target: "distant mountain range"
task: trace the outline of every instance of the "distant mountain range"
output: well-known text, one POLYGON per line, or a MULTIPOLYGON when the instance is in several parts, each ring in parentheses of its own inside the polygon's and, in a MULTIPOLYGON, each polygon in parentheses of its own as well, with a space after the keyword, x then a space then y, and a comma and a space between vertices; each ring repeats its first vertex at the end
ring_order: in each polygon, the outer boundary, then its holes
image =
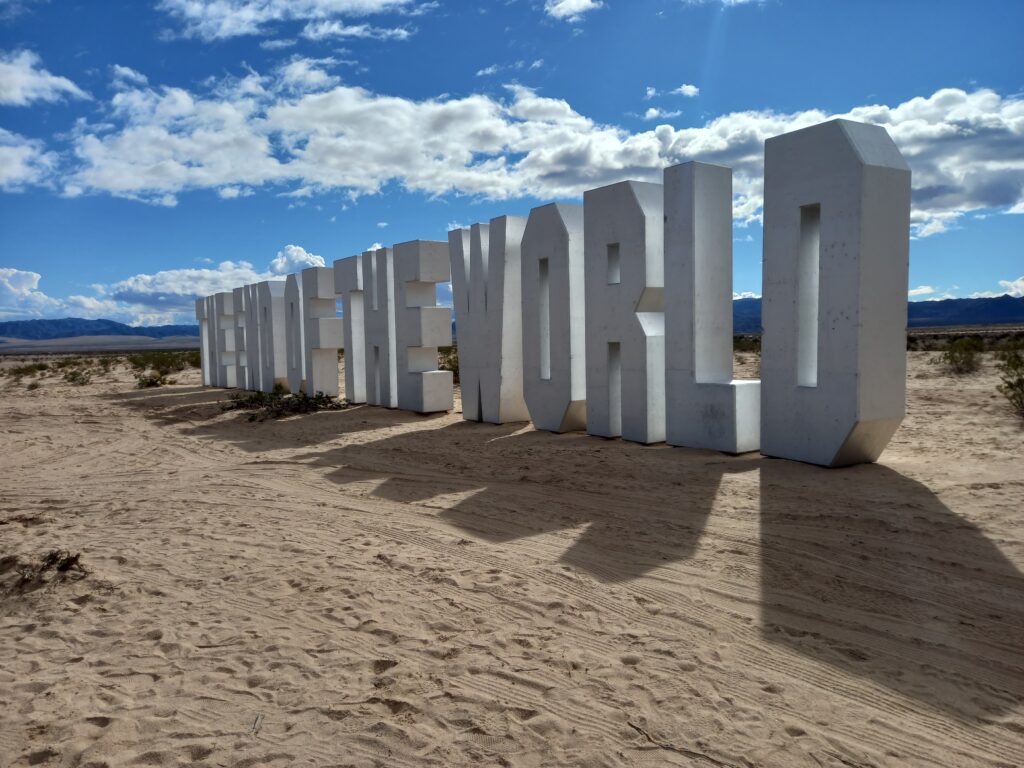
MULTIPOLYGON (((992 298, 955 299, 909 302, 908 326, 912 328, 950 326, 993 325, 1016 323, 1024 324, 1024 297, 1011 297, 1006 295, 992 298)), ((34 340, 62 339, 83 336, 143 336, 160 339, 175 336, 199 336, 198 325, 131 326, 110 320, 92 320, 76 318, 0 322, 0 337, 34 340)), ((756 333, 761 331, 761 298, 750 298, 734 300, 734 333, 756 333)))
POLYGON ((95 320, 76 318, 50 319, 0 322, 0 337, 33 340, 45 340, 89 336, 144 336, 152 338, 164 338, 174 336, 199 336, 198 325, 173 325, 133 327, 119 322, 102 319, 95 320))

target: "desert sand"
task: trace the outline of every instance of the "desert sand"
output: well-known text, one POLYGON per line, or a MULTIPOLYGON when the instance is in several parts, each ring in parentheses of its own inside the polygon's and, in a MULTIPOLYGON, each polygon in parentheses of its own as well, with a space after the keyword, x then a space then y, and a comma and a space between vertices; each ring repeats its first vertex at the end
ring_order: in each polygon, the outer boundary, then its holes
POLYGON ((878 464, 836 471, 770 459, 535 432, 530 426, 466 424, 458 414, 426 416, 365 406, 257 423, 217 407, 227 392, 199 387, 197 370, 179 376, 175 386, 139 391, 125 368, 78 387, 51 376, 33 390, 0 380, 0 758, 2 766, 633 766, 1014 766, 1024 762, 1024 430, 997 392, 991 360, 976 376, 949 377, 923 352, 910 354, 908 418, 878 464), (79 554, 86 575, 70 569, 59 579, 16 588, 15 567, 56 548, 79 554))

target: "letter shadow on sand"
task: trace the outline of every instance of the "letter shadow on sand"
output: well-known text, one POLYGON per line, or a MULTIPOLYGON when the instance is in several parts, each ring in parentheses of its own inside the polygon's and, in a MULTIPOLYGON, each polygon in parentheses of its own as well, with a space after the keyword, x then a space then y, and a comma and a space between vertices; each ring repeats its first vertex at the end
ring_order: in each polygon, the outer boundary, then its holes
MULTIPOLYGON (((762 632, 765 639, 887 687, 969 722, 992 721, 1024 704, 1024 575, 978 527, 949 509, 925 486, 879 464, 832 470, 768 458, 760 462, 760 515, 762 632)), ((834 677, 834 693, 846 693, 843 676, 834 677)), ((1006 739, 1021 739, 1023 734, 1004 726, 1006 739)))

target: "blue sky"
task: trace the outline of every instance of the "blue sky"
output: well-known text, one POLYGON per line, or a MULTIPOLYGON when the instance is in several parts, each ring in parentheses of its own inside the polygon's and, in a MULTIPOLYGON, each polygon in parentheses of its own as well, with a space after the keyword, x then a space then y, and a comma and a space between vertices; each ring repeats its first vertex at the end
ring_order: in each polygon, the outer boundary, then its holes
POLYGON ((357 253, 373 244, 444 238, 449 227, 528 210, 550 200, 579 200, 583 190, 628 178, 657 180, 663 166, 697 158, 734 168, 736 294, 760 294, 762 150, 764 138, 839 115, 886 125, 915 172, 910 280, 911 299, 1024 293, 1024 10, 1022 2, 755 0, 511 0, 479 4, 420 0, 0 0, 0 319, 85 315, 142 324, 191 321, 193 297, 357 253))

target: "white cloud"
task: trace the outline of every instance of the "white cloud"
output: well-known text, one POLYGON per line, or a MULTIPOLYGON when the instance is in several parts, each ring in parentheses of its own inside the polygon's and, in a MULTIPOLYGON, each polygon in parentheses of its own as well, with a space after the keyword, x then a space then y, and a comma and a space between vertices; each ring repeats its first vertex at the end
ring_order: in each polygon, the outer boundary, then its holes
POLYGON ((924 285, 908 290, 908 297, 912 298, 913 297, 934 294, 937 290, 931 286, 924 285))
POLYGON ((644 99, 649 100, 654 97, 658 95, 657 89, 651 86, 647 86, 645 89, 645 94, 644 99))
POLYGON ((292 47, 298 42, 294 39, 272 39, 261 41, 259 45, 263 50, 279 50, 292 47))
POLYGON ((477 77, 484 76, 488 76, 496 74, 499 70, 498 64, 493 64, 486 67, 480 69, 475 73, 477 77))
POLYGON ((696 85, 684 83, 670 92, 675 94, 690 98, 695 97, 699 94, 700 90, 696 85))
POLYGON ((761 294, 755 292, 749 291, 745 291, 741 292, 733 292, 733 300, 746 299, 754 299, 761 298, 761 294))
POLYGON ((383 28, 365 24, 349 25, 337 20, 323 20, 325 21, 310 22, 303 28, 301 35, 307 39, 317 41, 332 38, 359 38, 381 40, 405 40, 412 36, 412 31, 404 27, 390 28, 383 28))
POLYGON ((91 97, 68 78, 54 75, 41 67, 41 58, 32 51, 21 50, 8 53, 0 52, 0 105, 25 106, 37 101, 55 102, 67 97, 86 99, 91 97))
MULTIPOLYGON (((352 197, 375 193, 388 183, 434 196, 455 193, 494 199, 579 197, 584 190, 627 178, 657 180, 664 165, 698 159, 734 168, 734 212, 740 225, 760 219, 764 139, 840 116, 885 126, 913 168, 913 231, 920 238, 954 227, 963 215, 977 211, 1024 209, 1024 96, 1002 96, 991 90, 946 89, 896 105, 858 106, 839 116, 815 108, 799 112, 748 111, 725 114, 698 126, 677 128, 664 124, 638 133, 591 120, 562 99, 547 97, 523 85, 507 85, 504 98, 477 94, 414 100, 339 84, 314 59, 298 59, 270 77, 253 73, 211 84, 198 94, 178 88, 134 88, 114 95, 99 125, 80 124, 73 139, 77 163, 65 180, 65 194, 96 192, 167 204, 181 192, 194 189, 290 184, 296 197, 338 190, 352 197)), ((651 107, 647 119, 666 119, 674 114, 651 107)))
POLYGON ((600 0, 545 0, 544 10, 551 17, 571 22, 579 22, 586 13, 602 7, 604 3, 600 0))
POLYGON ((46 150, 43 141, 28 138, 0 128, 0 190, 11 192, 20 190, 29 185, 39 185, 47 183, 57 164, 57 155, 46 150))
POLYGON ((648 120, 667 119, 678 117, 682 112, 678 110, 670 111, 663 110, 659 108, 651 107, 646 110, 644 114, 644 119, 648 120))
POLYGON ((0 269, 0 318, 15 317, 38 317, 48 314, 61 303, 38 290, 41 274, 34 272, 5 267, 0 269))
POLYGON ((113 83, 115 88, 122 89, 128 88, 134 86, 144 86, 148 84, 148 78, 141 73, 129 67, 115 64, 112 66, 113 76, 113 83))
MULTIPOLYGON (((160 0, 157 7, 182 23, 184 34, 208 40, 222 39, 263 33, 268 24, 289 21, 309 21, 314 22, 336 19, 343 16, 363 16, 386 12, 409 10, 413 0, 160 0)), ((337 31, 345 29, 343 24, 337 31)))
POLYGON ((530 70, 534 70, 542 68, 544 64, 544 59, 540 58, 535 60, 531 62, 528 68, 530 70))
POLYGON ((376 225, 377 227, 382 229, 388 227, 389 223, 385 221, 378 221, 376 225))
POLYGON ((310 267, 325 267, 325 260, 321 256, 310 253, 300 246, 289 244, 284 247, 270 264, 270 271, 276 275, 286 275, 310 267))
POLYGON ((1003 290, 999 292, 988 291, 971 293, 970 298, 988 298, 1006 295, 1013 297, 1024 297, 1024 276, 1011 280, 1000 280, 999 283, 1003 290))
POLYGON ((245 187, 227 186, 229 187, 223 187, 217 190, 218 196, 224 199, 235 199, 252 196, 254 192, 252 189, 245 187))
POLYGON ((280 84, 287 90, 298 93, 304 93, 323 90, 337 84, 341 79, 328 73, 323 67, 333 65, 337 62, 332 57, 316 59, 300 57, 295 57, 278 69, 280 84))

